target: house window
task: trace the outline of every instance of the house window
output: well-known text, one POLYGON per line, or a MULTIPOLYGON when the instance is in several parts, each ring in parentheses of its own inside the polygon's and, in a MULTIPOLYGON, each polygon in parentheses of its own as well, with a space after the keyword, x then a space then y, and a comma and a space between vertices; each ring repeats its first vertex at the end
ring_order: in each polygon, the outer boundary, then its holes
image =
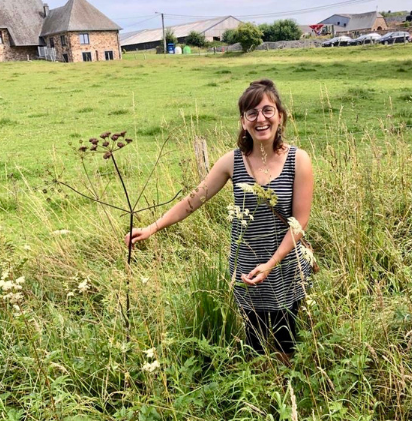
POLYGON ((66 46, 67 44, 66 40, 66 36, 65 35, 61 35, 60 37, 61 43, 62 46, 66 46))
POLYGON ((3 39, 1 31, 0 32, 0 44, 3 44, 3 39))
POLYGON ((54 38, 50 37, 49 40, 49 42, 50 48, 54 48, 55 47, 54 38))
POLYGON ((62 55, 63 59, 64 60, 62 61, 67 63, 69 61, 68 56, 68 54, 64 54, 62 55))
POLYGON ((91 52, 84 52, 82 53, 83 61, 92 61, 92 57, 91 52))
POLYGON ((113 60, 113 51, 105 51, 105 60, 113 60))
POLYGON ((80 44, 90 44, 89 38, 89 34, 87 33, 80 33, 79 36, 80 44))

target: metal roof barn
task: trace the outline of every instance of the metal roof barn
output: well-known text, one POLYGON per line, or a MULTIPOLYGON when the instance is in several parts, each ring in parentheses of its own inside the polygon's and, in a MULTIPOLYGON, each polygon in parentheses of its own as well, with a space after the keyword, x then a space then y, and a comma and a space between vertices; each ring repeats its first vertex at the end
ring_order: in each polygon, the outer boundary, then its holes
MULTIPOLYGON (((193 31, 204 34, 207 41, 220 40, 224 32, 229 29, 235 29, 243 22, 231 16, 224 16, 226 17, 221 17, 168 27, 166 28, 173 31, 173 32, 179 43, 184 43, 187 36, 193 31)), ((156 46, 160 45, 163 38, 163 32, 161 28, 158 29, 144 30, 120 34, 120 41, 122 49, 129 51, 141 50, 155 48, 156 46)))

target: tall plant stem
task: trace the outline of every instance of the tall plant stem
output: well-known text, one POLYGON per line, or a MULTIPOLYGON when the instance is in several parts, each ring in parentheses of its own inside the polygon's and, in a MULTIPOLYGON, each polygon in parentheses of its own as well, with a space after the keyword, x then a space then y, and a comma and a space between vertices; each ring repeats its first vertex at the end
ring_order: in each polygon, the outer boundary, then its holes
MULTIPOLYGON (((128 245, 128 253, 127 262, 129 273, 126 280, 126 311, 125 318, 126 338, 126 342, 129 343, 130 341, 130 286, 131 264, 132 245, 131 240, 128 245)), ((134 217, 132 204, 131 204, 128 192, 121 173, 118 166, 113 153, 111 156, 114 166, 119 178, 122 185, 123 190, 125 194, 129 210, 130 220, 130 224, 129 228, 130 240, 132 237, 132 233, 134 217)))

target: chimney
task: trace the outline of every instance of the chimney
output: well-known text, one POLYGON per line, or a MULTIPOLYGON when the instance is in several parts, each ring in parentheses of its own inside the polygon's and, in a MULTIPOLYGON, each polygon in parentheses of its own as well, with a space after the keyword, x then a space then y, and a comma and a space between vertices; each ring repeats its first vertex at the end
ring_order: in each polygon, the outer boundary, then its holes
POLYGON ((49 14, 49 7, 47 3, 44 3, 43 5, 44 13, 44 17, 47 17, 49 14))

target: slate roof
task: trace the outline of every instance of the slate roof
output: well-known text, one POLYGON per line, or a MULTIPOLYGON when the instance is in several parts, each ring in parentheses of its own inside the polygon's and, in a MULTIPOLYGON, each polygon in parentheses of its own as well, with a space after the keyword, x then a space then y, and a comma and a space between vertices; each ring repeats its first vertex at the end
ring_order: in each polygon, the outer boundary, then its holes
POLYGON ((49 14, 44 22, 43 28, 41 32, 41 37, 63 32, 80 31, 89 31, 120 30, 121 28, 93 6, 85 0, 69 0, 64 6, 50 10, 49 14))
POLYGON ((43 23, 43 4, 41 0, 0 0, 0 27, 8 29, 11 39, 11 46, 29 46, 40 45, 39 37, 43 23))
MULTIPOLYGON (((331 17, 335 16, 339 16, 349 18, 348 24, 344 27, 335 26, 336 32, 343 31, 347 32, 349 31, 353 31, 372 28, 377 18, 382 18, 383 16, 379 13, 375 11, 371 12, 368 12, 360 14, 336 14, 331 16, 331 17)), ((330 18, 329 18, 322 21, 318 23, 323 23, 330 18)))
MULTIPOLYGON (((173 26, 167 28, 172 30, 176 38, 186 37, 190 32, 194 31, 199 33, 203 33, 229 18, 239 20, 231 16, 224 16, 206 20, 198 21, 190 23, 173 26)), ((153 42, 161 40, 163 37, 163 32, 161 27, 160 29, 145 30, 126 33, 121 34, 120 37, 122 46, 153 42)))

